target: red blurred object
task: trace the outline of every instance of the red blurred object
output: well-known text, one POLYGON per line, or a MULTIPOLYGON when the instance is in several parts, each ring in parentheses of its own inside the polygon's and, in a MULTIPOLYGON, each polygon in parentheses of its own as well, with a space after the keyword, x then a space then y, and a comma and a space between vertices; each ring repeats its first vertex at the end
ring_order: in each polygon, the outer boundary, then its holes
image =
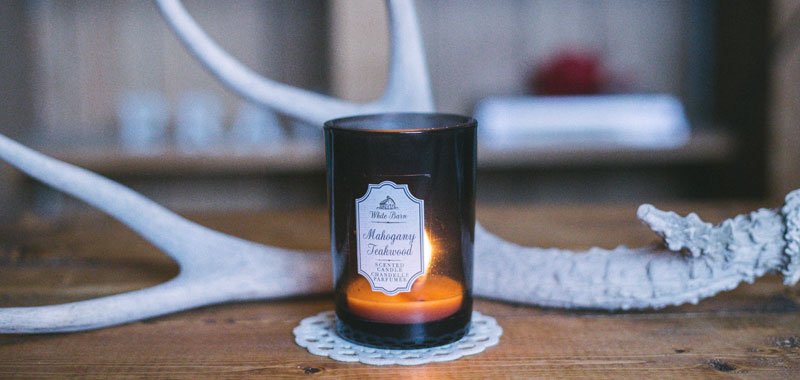
POLYGON ((598 56, 590 53, 564 52, 558 54, 537 68, 529 83, 532 92, 544 95, 564 95, 595 94, 604 91, 607 86, 607 78, 604 72, 598 56))

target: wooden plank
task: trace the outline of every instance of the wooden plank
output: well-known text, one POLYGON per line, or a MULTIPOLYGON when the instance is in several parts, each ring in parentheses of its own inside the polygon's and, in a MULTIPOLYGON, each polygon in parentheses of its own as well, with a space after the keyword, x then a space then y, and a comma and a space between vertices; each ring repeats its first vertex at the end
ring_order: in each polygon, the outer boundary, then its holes
MULTIPOLYGON (((595 311, 566 311, 479 300, 475 309, 496 317, 505 330, 500 344, 479 355, 452 362, 413 367, 376 367, 338 362, 312 355, 295 345, 291 331, 301 318, 333 307, 329 296, 221 305, 92 332, 30 336, 0 335, 0 377, 100 377, 225 378, 258 377, 280 378, 307 375, 348 378, 423 377, 469 378, 484 377, 528 378, 533 377, 713 377, 724 375, 788 379, 800 373, 800 289, 784 287, 776 277, 769 277, 694 305, 674 307, 658 311, 611 313, 595 311)), ((21 224, 0 229, 0 305, 5 306, 63 302, 149 286, 176 275, 176 267, 166 258, 121 225, 93 215, 66 221, 26 218, 21 224)), ((490 230, 521 243, 579 248, 594 244, 603 246, 647 244, 654 237, 634 219, 634 205, 610 206, 548 206, 513 208, 480 208, 479 217, 490 230)), ((324 250, 328 247, 326 211, 320 210, 193 216, 200 223, 246 238, 290 248, 324 250)), ((713 222, 753 208, 752 204, 730 203, 705 206, 694 204, 667 205, 682 212, 694 210, 713 222)))
POLYGON ((309 354, 294 344, 291 330, 301 318, 333 307, 328 299, 302 299, 279 302, 232 305, 209 308, 125 326, 84 333, 36 336, 0 336, 0 376, 25 375, 59 377, 67 374, 104 377, 114 375, 181 378, 212 377, 279 377, 314 373, 349 378, 376 378, 388 376, 452 376, 465 378, 488 376, 523 377, 540 376, 553 377, 581 375, 594 377, 611 376, 704 376, 727 373, 745 374, 776 378, 788 378, 800 371, 797 334, 800 324, 796 314, 747 315, 723 313, 704 315, 666 314, 581 315, 567 312, 551 312, 484 301, 477 302, 476 308, 497 318, 506 331, 499 345, 481 354, 454 362, 417 367, 375 367, 337 362, 309 354))

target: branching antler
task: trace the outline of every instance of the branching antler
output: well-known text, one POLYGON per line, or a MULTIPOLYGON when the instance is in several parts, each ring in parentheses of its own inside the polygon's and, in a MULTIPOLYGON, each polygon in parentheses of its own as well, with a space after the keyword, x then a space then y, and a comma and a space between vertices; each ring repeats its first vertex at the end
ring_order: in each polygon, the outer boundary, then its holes
POLYGON ((258 104, 278 110, 286 114, 314 125, 320 125, 335 117, 382 112, 405 111, 432 112, 434 109, 424 51, 413 4, 407 0, 387 1, 391 44, 391 60, 387 85, 384 95, 376 101, 363 104, 349 102, 289 86, 258 75, 222 49, 202 30, 178 0, 156 0, 162 14, 189 51, 214 75, 238 94, 258 104))
MULTIPOLYGON (((584 252, 524 247, 500 239, 478 225, 476 229, 475 295, 482 297, 555 307, 609 309, 656 308, 696 301, 773 271, 781 271, 788 286, 800 280, 800 189, 788 195, 782 211, 760 210, 711 226, 692 214, 685 218, 643 204, 637 216, 663 237, 671 250, 687 252, 679 255, 661 248, 629 249, 621 246, 613 250, 594 248, 584 252)), ((0 135, 0 158, 42 182, 82 200, 114 217, 176 260, 182 269, 175 279, 150 288, 90 300, 50 306, 0 308, 0 333, 63 332, 96 329, 216 303, 272 298, 331 291, 330 255, 294 251, 255 244, 200 226, 160 206, 132 190, 89 171, 49 158, 0 135)), ((250 71, 212 43, 176 0, 157 0, 165 17, 189 48, 225 84, 254 101, 315 124, 336 116, 366 112, 429 111, 433 109, 420 39, 410 1, 389 1, 393 52, 389 84, 382 100, 364 105, 348 103, 273 82, 250 71)))
POLYGON ((0 332, 13 333, 61 332, 100 328, 210 304, 239 300, 272 298, 329 291, 332 281, 328 255, 292 251, 256 244, 203 227, 168 210, 128 188, 94 173, 45 156, 0 135, 0 158, 34 178, 100 209, 129 227, 175 260, 181 268, 177 277, 165 283, 146 289, 84 301, 49 306, 0 308, 0 332))
POLYGON ((703 222, 695 213, 683 218, 674 213, 661 211, 650 205, 641 205, 637 216, 655 232, 665 238, 665 245, 671 250, 686 253, 677 254, 658 247, 631 249, 622 246, 612 250, 596 248, 583 252, 520 246, 503 240, 481 229, 477 235, 475 293, 489 298, 562 308, 627 309, 661 308, 666 306, 697 302, 702 299, 736 287, 743 281, 751 282, 768 272, 783 271, 787 286, 797 283, 799 257, 790 253, 789 245, 797 246, 800 236, 787 237, 786 225, 799 220, 797 214, 800 209, 800 189, 789 195, 782 212, 763 209, 727 220, 716 226, 703 222))

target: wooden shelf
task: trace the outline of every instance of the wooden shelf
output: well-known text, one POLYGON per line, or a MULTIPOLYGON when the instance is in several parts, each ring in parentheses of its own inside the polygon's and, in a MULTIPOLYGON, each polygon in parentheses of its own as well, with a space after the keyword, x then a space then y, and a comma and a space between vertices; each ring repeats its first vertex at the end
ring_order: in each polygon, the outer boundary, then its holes
MULTIPOLYGON (((146 153, 127 151, 120 147, 107 145, 79 148, 45 149, 48 154, 81 167, 106 175, 115 176, 158 175, 231 175, 296 174, 320 172, 324 170, 324 148, 322 143, 309 144, 305 140, 250 150, 239 150, 228 147, 211 148, 207 150, 187 152, 173 147, 155 149, 146 153)), ((603 165, 617 165, 636 166, 724 162, 733 156, 735 149, 734 139, 729 134, 719 131, 701 131, 693 134, 687 144, 675 148, 659 149, 601 145, 549 145, 520 143, 512 146, 485 144, 479 145, 479 169, 501 169, 564 167, 593 167, 603 165)))
POLYGON ((231 147, 218 147, 194 151, 184 151, 174 147, 158 148, 145 152, 127 151, 120 147, 106 146, 45 150, 53 157, 96 172, 107 175, 221 175, 319 172, 324 170, 324 147, 309 144, 305 142, 290 142, 284 144, 266 147, 262 149, 235 149, 231 147))

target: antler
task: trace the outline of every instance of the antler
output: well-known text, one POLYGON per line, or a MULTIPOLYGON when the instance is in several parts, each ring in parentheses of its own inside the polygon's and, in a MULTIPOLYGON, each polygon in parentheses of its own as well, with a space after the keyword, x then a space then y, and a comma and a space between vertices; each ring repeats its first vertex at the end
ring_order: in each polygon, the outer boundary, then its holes
POLYGON ((155 0, 163 16, 189 51, 214 75, 238 94, 258 104, 272 108, 314 125, 322 125, 325 121, 335 117, 379 112, 408 111, 430 112, 434 109, 425 57, 413 4, 407 0, 388 1, 389 31, 391 38, 391 60, 387 85, 384 95, 374 102, 362 104, 349 102, 293 87, 262 77, 245 66, 217 45, 198 25, 178 0, 155 0))
POLYGON ((657 247, 630 249, 622 246, 612 250, 593 248, 584 252, 518 246, 492 235, 480 228, 476 235, 476 260, 475 293, 488 298, 562 308, 627 309, 661 308, 666 306, 697 302, 702 299, 736 287, 743 281, 751 282, 768 272, 782 271, 787 286, 797 283, 800 272, 800 255, 798 250, 800 239, 800 189, 788 194, 783 211, 763 209, 727 220, 716 226, 703 222, 695 213, 683 218, 674 213, 661 211, 650 205, 639 206, 638 217, 654 231, 665 239, 665 245, 672 251, 687 252, 681 255, 657 247))
MULTIPOLYGON (((787 285, 796 284, 800 271, 800 244, 800 190, 789 195, 782 211, 760 210, 725 221, 716 227, 703 223, 694 213, 685 218, 644 205, 639 210, 639 217, 665 239, 670 249, 690 251, 690 255, 677 255, 655 248, 605 250, 596 248, 583 252, 519 246, 496 237, 478 225, 476 233, 475 295, 484 297, 552 307, 613 309, 654 308, 692 302, 735 287, 742 281, 750 281, 770 271, 783 270, 787 285)), ((150 288, 84 301, 49 306, 0 308, 0 333, 66 332, 100 328, 216 303, 281 297, 330 291, 331 284, 329 255, 294 251, 260 245, 205 228, 177 215, 126 187, 91 172, 45 156, 0 135, 0 157, 34 178, 97 207, 131 228, 178 262, 181 270, 177 278, 150 288)))
POLYGON ((94 329, 128 322, 210 304, 240 300, 271 298, 330 291, 331 281, 329 256, 264 246, 218 232, 192 222, 168 210, 128 188, 94 173, 45 156, 0 135, 0 158, 34 178, 100 209, 129 227, 175 260, 181 268, 177 277, 165 283, 149 288, 90 300, 50 306, 0 308, 0 332, 13 333, 62 332, 94 329))
MULTIPOLYGON (((685 218, 643 204, 637 216, 663 237, 669 249, 690 252, 682 255, 656 248, 602 250, 596 247, 584 252, 519 246, 496 237, 478 225, 476 229, 475 295, 484 297, 553 307, 609 309, 654 308, 696 301, 754 279, 770 271, 781 271, 788 286, 800 280, 800 189, 788 195, 782 211, 762 210, 733 218, 713 227, 692 214, 685 218)), ((222 302, 263 299, 329 291, 332 284, 329 255, 295 251, 260 245, 205 228, 173 213, 128 188, 93 173, 42 155, 0 135, 0 157, 34 178, 97 207, 129 227, 177 261, 181 269, 177 278, 150 288, 90 300, 50 306, 0 308, 0 333, 64 332, 94 329, 222 302)), ((397 0, 389 2, 393 47, 392 66, 386 95, 376 103, 355 105, 279 84, 255 75, 224 52, 203 33, 176 0, 158 0, 163 12, 187 45, 222 81, 248 98, 316 124, 344 113, 402 110, 429 111, 432 106, 421 46, 411 3, 397 0)))

